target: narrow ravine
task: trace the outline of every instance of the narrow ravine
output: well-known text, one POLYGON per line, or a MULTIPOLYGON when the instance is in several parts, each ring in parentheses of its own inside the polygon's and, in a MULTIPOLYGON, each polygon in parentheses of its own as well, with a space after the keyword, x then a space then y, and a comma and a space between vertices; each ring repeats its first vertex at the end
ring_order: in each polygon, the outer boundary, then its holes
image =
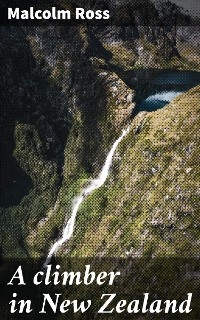
POLYGON ((54 243, 49 252, 45 263, 44 266, 47 266, 51 259, 56 253, 61 246, 72 237, 74 229, 76 217, 81 204, 93 191, 101 187, 105 182, 108 176, 114 154, 116 149, 119 144, 129 131, 130 127, 129 126, 125 129, 124 129, 120 137, 115 141, 110 150, 107 156, 104 164, 100 173, 98 177, 94 179, 92 179, 87 187, 83 189, 79 196, 75 197, 72 202, 72 211, 71 216, 66 225, 64 226, 61 238, 60 238, 54 243))

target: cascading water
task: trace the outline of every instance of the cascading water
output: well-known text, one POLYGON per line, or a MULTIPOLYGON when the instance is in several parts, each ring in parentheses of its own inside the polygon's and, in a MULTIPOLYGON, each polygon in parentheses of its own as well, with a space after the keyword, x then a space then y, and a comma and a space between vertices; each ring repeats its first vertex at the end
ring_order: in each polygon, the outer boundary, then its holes
POLYGON ((120 137, 116 140, 112 146, 112 147, 108 154, 105 162, 101 171, 99 175, 96 179, 91 180, 90 184, 85 188, 83 189, 81 193, 78 197, 74 198, 72 206, 72 212, 71 216, 63 230, 62 237, 56 242, 54 244, 50 250, 47 257, 45 264, 45 266, 49 263, 53 255, 55 255, 57 251, 62 245, 65 242, 71 238, 74 229, 76 216, 78 211, 81 204, 87 196, 88 196, 96 189, 100 188, 105 182, 108 176, 110 167, 112 163, 113 156, 118 145, 125 136, 129 131, 130 127, 128 125, 128 128, 124 130, 123 131, 120 137))

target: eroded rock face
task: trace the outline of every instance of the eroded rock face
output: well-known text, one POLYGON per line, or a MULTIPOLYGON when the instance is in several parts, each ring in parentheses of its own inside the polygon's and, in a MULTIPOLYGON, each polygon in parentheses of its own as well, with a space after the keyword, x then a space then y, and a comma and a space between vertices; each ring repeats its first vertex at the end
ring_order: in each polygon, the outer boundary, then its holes
POLYGON ((119 129, 122 129, 123 125, 127 124, 130 119, 130 118, 135 106, 134 99, 134 91, 127 86, 115 73, 109 71, 105 73, 100 73, 100 77, 104 78, 104 80, 106 84, 107 95, 108 99, 108 105, 110 109, 110 113, 112 114, 113 112, 113 127, 114 125, 116 131, 119 132, 119 129))
MULTIPOLYGON (((23 216, 29 212, 29 218, 28 229, 32 229, 34 223, 45 215, 50 206, 54 204, 62 180, 65 160, 64 149, 71 127, 76 124, 78 114, 80 114, 80 122, 74 135, 80 135, 81 145, 75 156, 79 165, 87 172, 93 173, 98 164, 96 150, 103 155, 105 146, 108 142, 104 137, 104 128, 109 122, 110 134, 114 137, 120 128, 115 117, 107 122, 103 120, 115 113, 115 105, 108 102, 109 98, 108 89, 109 91, 108 79, 102 78, 91 62, 88 51, 89 43, 83 31, 75 28, 67 32, 65 28, 39 28, 26 29, 16 28, 11 30, 1 29, 1 36, 0 53, 2 66, 1 99, 1 153, 4 163, 1 167, 1 184, 5 194, 1 193, 1 207, 15 207, 10 210, 10 219, 12 219, 12 212, 18 212, 23 216), (98 146, 101 139, 105 140, 102 148, 98 146), (24 189, 20 185, 20 179, 23 179, 24 189), (34 198, 35 208, 31 208, 34 198), (15 37, 16 45, 12 44, 15 37), (10 194, 15 192, 15 197, 10 194), (94 167, 95 159, 97 163, 94 167)), ((120 126, 127 115, 121 118, 120 126)), ((123 93, 124 100, 126 95, 126 89, 123 93)))

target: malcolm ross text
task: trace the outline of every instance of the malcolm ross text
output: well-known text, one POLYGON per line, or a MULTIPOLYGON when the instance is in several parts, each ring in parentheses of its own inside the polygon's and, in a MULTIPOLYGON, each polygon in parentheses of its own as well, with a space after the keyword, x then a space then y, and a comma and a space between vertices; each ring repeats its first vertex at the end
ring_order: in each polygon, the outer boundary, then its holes
POLYGON ((100 19, 106 20, 110 18, 110 14, 109 10, 86 10, 83 8, 76 8, 74 13, 69 10, 59 10, 55 7, 53 7, 49 10, 35 10, 34 7, 31 7, 27 10, 20 10, 20 8, 8 8, 8 20, 16 19, 17 20, 43 20, 41 19, 47 20, 51 19, 56 20, 68 20, 72 19, 75 15, 75 20, 102 20, 100 19))

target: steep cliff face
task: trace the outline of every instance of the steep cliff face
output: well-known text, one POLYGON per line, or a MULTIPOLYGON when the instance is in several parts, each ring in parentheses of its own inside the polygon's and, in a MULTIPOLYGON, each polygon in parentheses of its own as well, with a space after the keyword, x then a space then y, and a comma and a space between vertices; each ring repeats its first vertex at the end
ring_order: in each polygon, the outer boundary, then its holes
MULTIPOLYGON (((132 8, 130 3, 129 18, 134 23, 132 27, 80 27, 1 28, 0 57, 2 74, 1 89, 1 113, 0 134, 2 167, 0 180, 1 200, 0 220, 2 228, 1 245, 4 256, 38 256, 46 254, 49 245, 58 235, 66 218, 70 212, 72 198, 76 195, 89 179, 98 173, 113 142, 130 119, 135 107, 135 98, 140 90, 138 68, 159 68, 198 69, 197 58, 199 53, 183 35, 183 31, 177 32, 176 23, 170 16, 170 7, 167 21, 171 18, 169 26, 147 27, 149 19, 161 19, 162 13, 161 7, 157 8, 152 4, 141 13, 141 4, 136 8, 132 8), (127 70, 132 71, 131 76, 134 80, 130 88, 123 75, 127 70), (185 52, 180 51, 183 47, 193 53, 188 61, 185 52)), ((116 254, 124 255, 126 250, 130 254, 141 255, 151 251, 159 255, 159 250, 154 250, 154 242, 158 241, 173 249, 179 238, 172 238, 172 246, 168 245, 178 218, 179 210, 186 220, 193 219, 194 207, 184 211, 180 204, 175 210, 175 204, 164 213, 160 222, 157 217, 164 207, 157 205, 158 200, 150 186, 157 183, 159 170, 171 170, 179 165, 172 160, 177 152, 169 149, 171 139, 175 142, 182 139, 184 129, 188 140, 184 147, 190 149, 191 140, 187 128, 177 127, 177 136, 171 137, 170 130, 163 128, 157 130, 167 116, 171 122, 165 125, 175 131, 174 123, 182 121, 182 116, 190 121, 198 115, 197 107, 191 109, 191 114, 187 114, 185 102, 184 114, 179 114, 179 100, 174 105, 153 115, 141 113, 134 119, 131 133, 122 146, 115 163, 108 184, 89 198, 81 210, 75 237, 67 248, 73 254, 90 255, 93 251, 98 254, 112 254, 116 248, 116 254), (143 249, 143 239, 147 233, 150 245, 143 249), (157 147, 151 143, 152 137, 158 137, 157 147), (162 156, 161 148, 167 150, 160 163, 157 159, 162 156), (164 133, 167 140, 165 144, 160 140, 164 133), (162 227, 170 231, 161 235, 162 227), (87 239, 94 243, 86 248, 87 239), (133 134, 142 126, 142 131, 137 135, 133 134), (146 202, 147 198, 151 199, 151 206, 146 202), (128 243, 128 238, 132 238, 134 243, 128 243), (142 167, 148 161, 149 167, 142 167), (160 121, 155 120, 158 115, 160 121), (88 227, 83 228, 86 222, 88 227)), ((187 165, 189 170, 182 178, 184 182, 176 184, 178 200, 187 197, 182 190, 187 187, 186 178, 193 165, 187 165)), ((168 182, 161 179, 160 184, 169 200, 168 182)), ((189 95, 196 106, 197 91, 191 91, 189 95)), ((145 77, 151 79, 152 71, 146 70, 145 77)), ((196 229, 192 229, 192 237, 196 235, 196 229)), ((194 125, 194 135, 197 129, 194 125)), ((123 9, 119 7, 118 12, 123 9)))
POLYGON ((67 103, 63 93, 56 83, 49 78, 42 61, 34 59, 34 54, 27 36, 27 31, 20 28, 1 28, 1 49, 0 47, 2 77, 1 86, 1 159, 2 163, 1 170, 1 207, 5 208, 1 210, 2 240, 3 251, 6 256, 7 251, 12 255, 13 249, 16 254, 20 254, 24 252, 23 238, 27 232, 41 217, 48 208, 55 200, 61 181, 61 168, 63 161, 63 152, 67 134, 69 130, 69 114, 68 109, 64 107, 67 103), (7 236, 7 230, 11 230, 8 238, 7 236))
MULTIPOLYGON (((97 68, 94 61, 90 60, 87 30, 80 28, 10 28, 1 29, 1 51, 2 75, 1 90, 2 94, 1 103, 1 197, 2 245, 4 254, 26 254, 24 239, 28 234, 47 213, 55 203, 62 181, 66 166, 76 180, 76 172, 84 172, 88 175, 92 175, 98 169, 101 164, 96 152, 104 156, 111 141, 115 138, 116 134, 130 115, 130 110, 133 106, 131 96, 132 91, 114 74, 108 71, 106 74, 97 68), (14 231, 7 237, 7 229, 14 231), (66 146, 66 162, 64 151, 66 146), (73 147, 69 147, 72 141, 73 147)), ((56 235, 56 224, 53 228, 56 235)))

